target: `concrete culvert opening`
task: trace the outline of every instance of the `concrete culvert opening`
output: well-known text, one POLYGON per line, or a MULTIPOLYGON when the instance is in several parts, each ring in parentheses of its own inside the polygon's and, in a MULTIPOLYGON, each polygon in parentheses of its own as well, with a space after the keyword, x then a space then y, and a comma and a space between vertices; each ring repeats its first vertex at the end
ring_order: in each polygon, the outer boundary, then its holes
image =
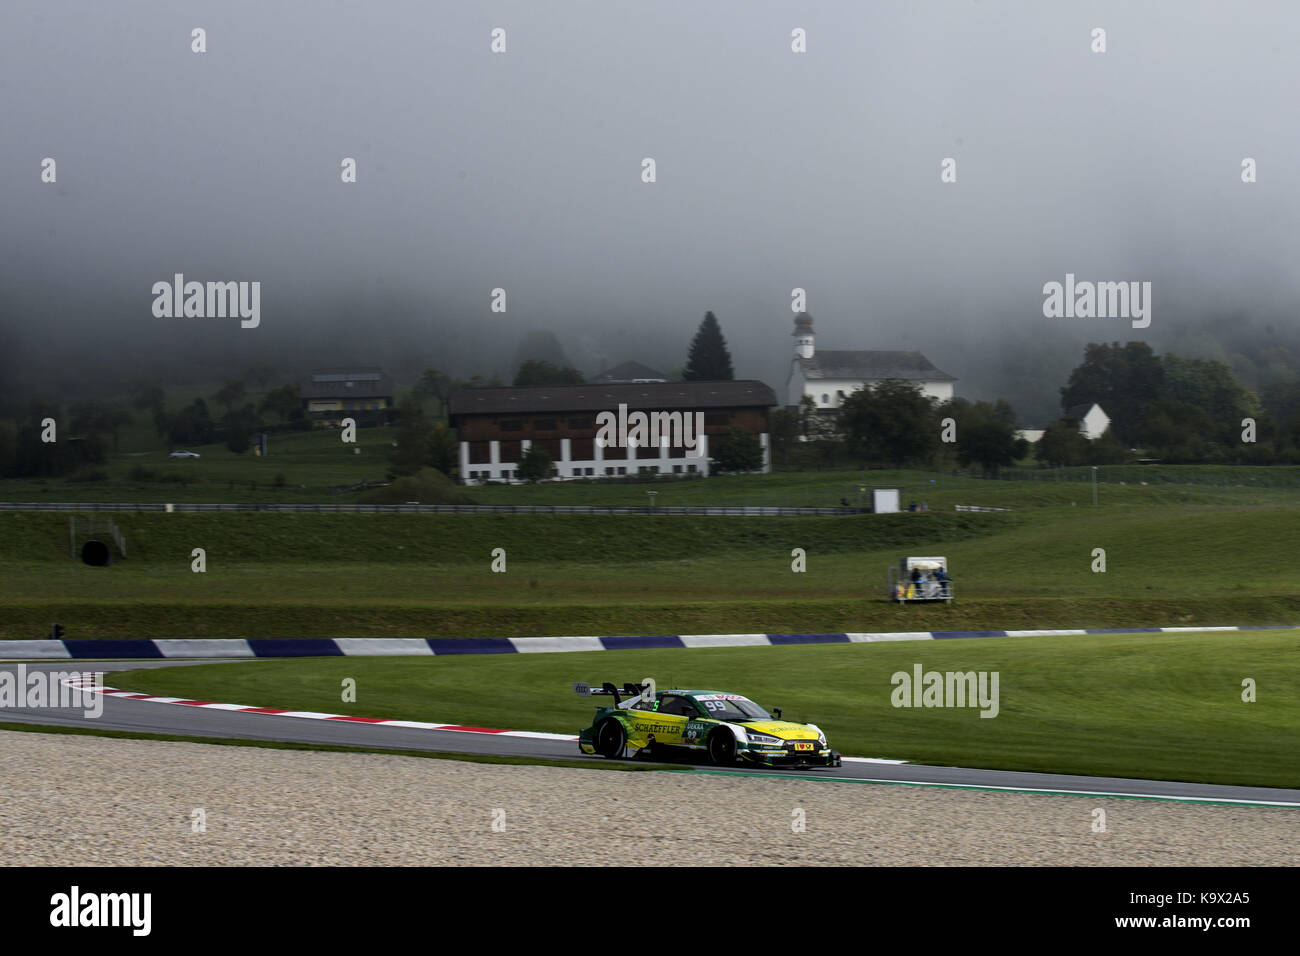
POLYGON ((84 563, 91 566, 103 567, 111 564, 111 552, 109 546, 103 541, 92 539, 85 542, 81 550, 81 557, 84 563))

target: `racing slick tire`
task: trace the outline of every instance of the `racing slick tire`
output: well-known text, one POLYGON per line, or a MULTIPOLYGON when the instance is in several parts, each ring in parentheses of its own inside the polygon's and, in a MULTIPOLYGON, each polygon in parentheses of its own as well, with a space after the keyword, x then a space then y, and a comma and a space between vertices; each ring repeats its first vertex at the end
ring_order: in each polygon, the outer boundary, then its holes
POLYGON ((730 766, 736 764, 737 752, 737 746, 735 736, 727 728, 719 727, 710 734, 707 743, 707 750, 710 761, 715 765, 722 766, 730 766))
POLYGON ((594 747, 597 753, 608 758, 619 758, 623 756, 627 743, 627 737, 625 729, 621 723, 617 720, 611 718, 605 720, 597 727, 594 742, 594 747))

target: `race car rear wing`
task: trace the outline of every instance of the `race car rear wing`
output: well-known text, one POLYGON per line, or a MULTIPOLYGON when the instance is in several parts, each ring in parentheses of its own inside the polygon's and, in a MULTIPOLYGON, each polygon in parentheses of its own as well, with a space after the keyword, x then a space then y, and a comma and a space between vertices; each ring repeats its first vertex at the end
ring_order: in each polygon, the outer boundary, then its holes
POLYGON ((580 696, 587 696, 606 695, 614 697, 615 706, 621 706, 623 697, 630 699, 638 698, 652 700, 655 693, 655 682, 648 678, 639 683, 625 682, 621 689, 611 682, 604 682, 598 688, 584 682, 574 682, 573 687, 576 694, 580 696))

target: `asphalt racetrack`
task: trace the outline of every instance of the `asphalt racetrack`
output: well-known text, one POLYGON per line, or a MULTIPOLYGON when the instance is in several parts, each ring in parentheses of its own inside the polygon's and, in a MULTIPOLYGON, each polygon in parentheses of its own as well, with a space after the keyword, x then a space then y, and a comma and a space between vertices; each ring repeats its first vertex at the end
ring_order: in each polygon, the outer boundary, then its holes
MULTIPOLYGON (((347 746, 606 762, 605 758, 582 756, 575 741, 540 737, 505 737, 494 734, 420 729, 343 721, 315 720, 142 701, 105 696, 101 716, 89 719, 80 709, 0 709, 0 721, 191 736, 347 746)), ((1165 781, 853 761, 846 760, 843 767, 801 771, 745 769, 746 773, 822 779, 828 782, 868 781, 999 790, 1150 797, 1182 800, 1300 806, 1300 790, 1165 781)), ((116 671, 213 663, 209 661, 62 661, 26 662, 27 673, 38 670, 116 671)), ((274 708, 276 701, 250 701, 243 703, 274 708)), ((258 666, 254 660, 229 662, 231 666, 258 666)), ((16 671, 17 663, 0 663, 0 671, 16 671)), ((441 719, 454 720, 457 715, 447 714, 441 719)))

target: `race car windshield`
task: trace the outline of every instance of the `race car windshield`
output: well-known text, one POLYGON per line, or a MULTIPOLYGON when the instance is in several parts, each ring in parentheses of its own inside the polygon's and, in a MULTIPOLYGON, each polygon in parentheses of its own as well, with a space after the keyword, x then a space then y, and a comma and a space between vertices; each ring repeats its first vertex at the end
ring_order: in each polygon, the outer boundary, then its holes
POLYGON ((730 721, 738 721, 760 719, 771 719, 771 715, 760 706, 743 697, 724 697, 713 695, 708 695, 695 698, 711 718, 730 721))

